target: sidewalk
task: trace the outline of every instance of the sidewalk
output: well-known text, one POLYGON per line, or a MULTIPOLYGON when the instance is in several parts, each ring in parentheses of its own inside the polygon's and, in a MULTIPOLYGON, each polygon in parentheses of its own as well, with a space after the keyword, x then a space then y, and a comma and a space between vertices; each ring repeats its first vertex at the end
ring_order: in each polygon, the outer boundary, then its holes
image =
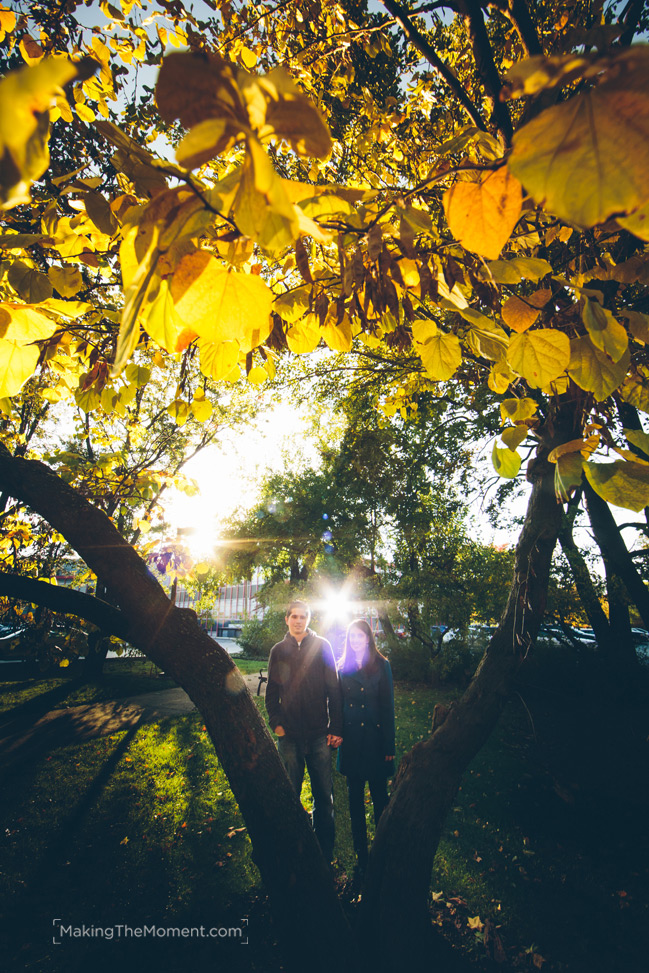
MULTIPOLYGON (((190 713, 196 707, 184 690, 179 687, 134 696, 123 699, 52 710, 33 723, 20 719, 0 730, 0 772, 9 772, 24 761, 31 761, 56 748, 129 729, 143 722, 190 713)), ((243 677, 247 687, 252 695, 256 694, 260 676, 254 673, 243 677)), ((262 695, 265 690, 265 682, 262 687, 262 695)))

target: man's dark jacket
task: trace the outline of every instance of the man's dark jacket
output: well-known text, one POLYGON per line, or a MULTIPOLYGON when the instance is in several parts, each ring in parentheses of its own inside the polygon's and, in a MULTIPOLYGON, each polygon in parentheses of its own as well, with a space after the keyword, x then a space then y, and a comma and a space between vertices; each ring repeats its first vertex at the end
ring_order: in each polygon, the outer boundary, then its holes
POLYGON ((271 728, 282 725, 288 737, 301 740, 311 740, 324 735, 342 736, 342 700, 340 684, 330 643, 308 628, 300 646, 290 633, 272 648, 270 653, 265 701, 271 728))

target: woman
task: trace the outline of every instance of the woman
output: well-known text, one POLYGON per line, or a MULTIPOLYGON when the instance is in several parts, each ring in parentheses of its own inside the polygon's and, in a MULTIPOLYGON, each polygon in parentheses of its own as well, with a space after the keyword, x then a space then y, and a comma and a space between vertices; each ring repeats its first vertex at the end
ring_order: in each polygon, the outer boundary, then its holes
POLYGON ((338 665, 343 695, 343 740, 338 757, 338 769, 347 777, 350 815, 354 848, 357 857, 356 876, 362 878, 368 858, 365 812, 365 780, 369 782, 376 826, 388 801, 387 778, 393 773, 395 742, 393 679, 389 662, 379 653, 369 624, 363 620, 356 620, 350 624, 347 631, 344 651, 338 665))

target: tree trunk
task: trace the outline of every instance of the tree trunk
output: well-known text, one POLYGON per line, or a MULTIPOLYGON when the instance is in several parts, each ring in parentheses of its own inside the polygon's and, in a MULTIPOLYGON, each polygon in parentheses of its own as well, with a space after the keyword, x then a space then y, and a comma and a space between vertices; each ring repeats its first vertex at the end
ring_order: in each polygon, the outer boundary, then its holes
POLYGON ((631 599, 635 604, 641 616, 645 628, 649 628, 649 590, 640 577, 608 505, 593 489, 587 481, 584 486, 587 509, 597 544, 607 565, 623 582, 631 599))
POLYGON ((564 554, 569 563, 578 593, 599 647, 602 652, 606 652, 610 639, 610 630, 609 621, 602 607, 585 560, 574 540, 573 533, 574 520, 579 507, 581 491, 570 500, 568 510, 563 514, 561 528, 559 534, 559 541, 564 554))
POLYGON ((290 785, 269 732, 231 658, 200 627, 194 611, 174 607, 145 564, 108 519, 42 463, 13 458, 5 447, 0 446, 0 488, 25 502, 59 531, 92 569, 98 574, 128 623, 128 640, 168 673, 187 691, 200 711, 245 820, 253 846, 253 855, 271 899, 282 941, 291 967, 302 969, 306 954, 313 968, 328 973, 338 967, 349 949, 349 931, 329 873, 307 816, 290 785))
POLYGON ((110 639, 106 632, 98 630, 89 634, 87 638, 87 648, 85 661, 83 667, 83 679, 86 681, 102 680, 104 666, 110 646, 110 639))
MULTIPOLYGON (((535 638, 545 610, 551 560, 561 524, 561 510, 554 495, 554 467, 543 458, 530 463, 528 477, 533 483, 527 514, 517 547, 514 576, 505 612, 465 694, 446 711, 437 707, 431 738, 416 745, 401 763, 389 805, 382 816, 370 858, 360 924, 364 943, 375 943, 374 968, 387 971, 401 968, 405 948, 414 961, 408 963, 409 970, 434 970, 430 948, 430 921, 425 913, 432 866, 444 824, 466 767, 490 735, 508 698, 512 681, 535 638)), ((574 434, 571 409, 564 417, 565 439, 574 434)))

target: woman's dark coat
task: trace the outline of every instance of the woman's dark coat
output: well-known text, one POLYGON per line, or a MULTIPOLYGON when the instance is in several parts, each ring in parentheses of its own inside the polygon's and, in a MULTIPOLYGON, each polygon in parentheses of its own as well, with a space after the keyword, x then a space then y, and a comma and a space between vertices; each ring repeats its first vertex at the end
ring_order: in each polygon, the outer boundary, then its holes
POLYGON ((395 754, 394 695, 390 663, 379 655, 375 671, 370 671, 366 668, 350 671, 340 671, 343 700, 343 742, 339 750, 338 769, 346 776, 368 779, 382 775, 392 775, 394 761, 386 761, 384 757, 395 754))

